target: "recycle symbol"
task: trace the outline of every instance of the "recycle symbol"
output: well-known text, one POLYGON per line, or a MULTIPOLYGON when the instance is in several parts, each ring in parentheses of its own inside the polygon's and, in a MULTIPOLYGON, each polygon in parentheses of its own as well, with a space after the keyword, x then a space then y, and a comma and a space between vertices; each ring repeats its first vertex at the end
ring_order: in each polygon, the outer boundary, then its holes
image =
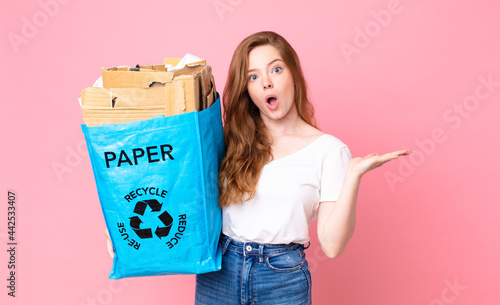
MULTIPOLYGON (((157 218, 166 226, 162 227, 157 226, 155 233, 160 239, 164 237, 168 236, 170 230, 173 222, 173 219, 170 214, 166 211, 162 212, 157 218)), ((139 201, 135 204, 134 213, 138 214, 143 216, 148 205, 151 209, 151 212, 160 212, 162 207, 161 203, 154 199, 149 200, 139 201)), ((151 238, 153 237, 151 228, 140 228, 141 223, 143 223, 139 216, 130 217, 130 225, 138 236, 142 239, 151 238)))

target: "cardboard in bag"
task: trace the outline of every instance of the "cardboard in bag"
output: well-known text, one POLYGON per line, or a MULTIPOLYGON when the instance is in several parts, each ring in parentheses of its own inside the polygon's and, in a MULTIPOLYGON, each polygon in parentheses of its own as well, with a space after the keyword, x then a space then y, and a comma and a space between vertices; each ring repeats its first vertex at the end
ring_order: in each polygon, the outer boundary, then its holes
MULTIPOLYGON (((128 67, 122 67, 102 68, 103 88, 87 88, 83 90, 81 98, 82 102, 83 117, 87 126, 99 126, 104 124, 129 122, 150 119, 159 115, 168 116, 206 109, 216 101, 216 91, 215 84, 210 66, 206 66, 204 61, 191 64, 180 70, 173 72, 168 72, 164 65, 138 66, 134 68, 128 67)), ((176 58, 165 59, 165 64, 176 64, 182 59, 176 58)))
POLYGON ((164 87, 142 88, 102 88, 92 87, 84 89, 81 96, 82 102, 83 118, 87 126, 96 126, 111 123, 121 123, 148 119, 160 115, 167 116, 166 97, 166 91, 164 87))
MULTIPOLYGON (((179 58, 166 58, 163 65, 139 65, 135 67, 121 67, 101 68, 104 88, 145 88, 149 87, 154 83, 162 83, 171 82, 175 76, 192 74, 201 71, 206 67, 204 59, 203 61, 187 65, 185 68, 174 72, 169 72, 165 67, 166 64, 170 64, 174 65, 178 64, 181 59, 179 58)), ((209 67, 211 74, 211 68, 209 67)))

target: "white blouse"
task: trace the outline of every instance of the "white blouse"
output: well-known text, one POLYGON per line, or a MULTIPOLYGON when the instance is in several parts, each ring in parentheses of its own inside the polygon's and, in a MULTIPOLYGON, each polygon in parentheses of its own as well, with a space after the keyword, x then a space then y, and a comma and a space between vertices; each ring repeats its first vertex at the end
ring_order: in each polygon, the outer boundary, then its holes
POLYGON ((264 166, 259 179, 254 198, 241 204, 234 204, 223 209, 223 233, 236 241, 275 244, 286 244, 294 242, 304 244, 309 243, 309 236, 308 229, 311 222, 316 219, 319 203, 325 201, 336 201, 340 193, 347 167, 352 157, 350 150, 344 143, 332 135, 324 134, 307 146, 298 151, 279 159, 270 162, 264 166))

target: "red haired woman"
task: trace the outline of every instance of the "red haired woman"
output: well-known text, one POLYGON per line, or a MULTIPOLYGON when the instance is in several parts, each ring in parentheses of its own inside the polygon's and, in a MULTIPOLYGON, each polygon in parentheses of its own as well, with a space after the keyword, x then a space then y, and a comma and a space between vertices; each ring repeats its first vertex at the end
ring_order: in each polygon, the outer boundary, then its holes
POLYGON ((313 219, 318 218, 318 237, 324 253, 332 259, 343 252, 354 231, 356 219, 356 203, 359 186, 362 175, 386 162, 412 152, 408 150, 402 150, 380 156, 376 154, 370 154, 364 157, 352 158, 349 148, 342 141, 331 135, 325 134, 316 128, 313 108, 308 99, 306 85, 297 54, 284 38, 273 32, 259 32, 248 37, 241 42, 233 55, 223 96, 224 116, 224 138, 227 151, 219 172, 220 204, 223 210, 223 233, 220 241, 223 253, 222 271, 197 275, 196 286, 196 304, 311 304, 311 278, 303 247, 309 242, 308 228, 313 219))

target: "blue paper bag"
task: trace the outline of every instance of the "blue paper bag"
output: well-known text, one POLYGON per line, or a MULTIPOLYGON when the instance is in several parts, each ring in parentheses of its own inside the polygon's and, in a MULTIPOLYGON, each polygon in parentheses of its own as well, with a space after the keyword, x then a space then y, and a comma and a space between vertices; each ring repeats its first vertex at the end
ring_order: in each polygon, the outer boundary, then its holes
POLYGON ((221 250, 218 242, 222 226, 221 211, 219 207, 218 171, 224 152, 224 147, 221 117, 220 98, 213 105, 202 111, 135 122, 89 127, 82 125, 94 174, 99 198, 105 220, 115 252, 112 269, 108 278, 115 279, 140 276, 176 274, 195 274, 221 270, 221 250))

